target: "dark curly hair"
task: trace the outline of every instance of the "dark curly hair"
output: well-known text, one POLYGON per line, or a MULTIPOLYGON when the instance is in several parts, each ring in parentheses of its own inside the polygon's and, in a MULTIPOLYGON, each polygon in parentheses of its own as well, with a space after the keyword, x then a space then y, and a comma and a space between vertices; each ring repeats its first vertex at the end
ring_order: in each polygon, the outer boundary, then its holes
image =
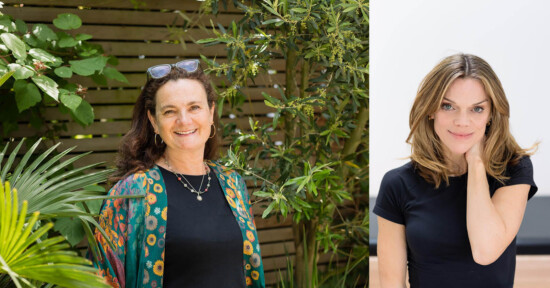
MULTIPOLYGON (((110 181, 115 182, 139 171, 144 171, 153 167, 158 159, 163 155, 167 145, 163 143, 156 144, 154 139, 155 135, 153 127, 149 121, 147 111, 154 115, 156 107, 156 94, 159 89, 169 81, 175 81, 179 79, 189 79, 199 81, 203 86, 206 92, 209 107, 212 109, 217 97, 208 77, 200 68, 197 71, 190 73, 182 69, 173 67, 170 73, 166 76, 159 79, 151 79, 147 81, 134 107, 132 121, 130 130, 126 133, 121 142, 118 156, 116 160, 117 171, 112 176, 110 181)), ((205 146, 204 159, 212 160, 216 158, 219 144, 218 132, 214 137, 208 139, 205 146)), ((214 113, 214 123, 215 127, 219 127, 219 117, 214 113)))

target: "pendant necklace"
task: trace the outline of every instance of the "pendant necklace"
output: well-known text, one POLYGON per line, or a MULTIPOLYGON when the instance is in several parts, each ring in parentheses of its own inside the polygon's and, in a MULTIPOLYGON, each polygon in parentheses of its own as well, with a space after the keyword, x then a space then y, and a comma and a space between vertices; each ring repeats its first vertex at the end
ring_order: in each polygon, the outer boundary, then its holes
POLYGON ((193 186, 183 174, 176 173, 170 165, 166 157, 162 157, 164 158, 164 162, 172 173, 175 175, 178 180, 182 185, 193 193, 197 195, 197 200, 201 202, 203 198, 202 198, 201 194, 207 192, 210 186, 211 178, 208 166, 205 162, 203 162, 205 170, 205 174, 203 174, 201 181, 201 183, 198 190, 193 187, 193 186), (206 186, 204 191, 201 191, 204 180, 204 179, 207 174, 208 176, 208 182, 206 186), (181 180, 183 179, 186 183, 185 183, 181 180))

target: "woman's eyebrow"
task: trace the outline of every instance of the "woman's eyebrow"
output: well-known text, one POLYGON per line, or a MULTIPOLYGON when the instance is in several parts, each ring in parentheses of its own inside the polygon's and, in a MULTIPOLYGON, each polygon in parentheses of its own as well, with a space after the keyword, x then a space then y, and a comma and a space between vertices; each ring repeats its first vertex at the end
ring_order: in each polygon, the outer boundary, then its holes
MULTIPOLYGON (((480 105, 481 104, 488 101, 488 99, 486 99, 477 103, 474 103, 472 106, 480 105)), ((445 97, 443 99, 454 104, 455 104, 457 103, 445 97)))

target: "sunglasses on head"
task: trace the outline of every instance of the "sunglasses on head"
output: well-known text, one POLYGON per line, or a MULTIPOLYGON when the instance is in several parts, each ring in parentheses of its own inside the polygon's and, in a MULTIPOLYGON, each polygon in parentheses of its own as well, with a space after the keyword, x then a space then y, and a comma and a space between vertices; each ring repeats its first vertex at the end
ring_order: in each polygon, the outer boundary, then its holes
POLYGON ((190 60, 185 60, 178 62, 174 64, 162 64, 153 66, 147 69, 148 81, 150 78, 157 79, 164 77, 170 73, 173 67, 179 68, 184 70, 190 73, 197 71, 199 66, 199 59, 192 59, 190 60))

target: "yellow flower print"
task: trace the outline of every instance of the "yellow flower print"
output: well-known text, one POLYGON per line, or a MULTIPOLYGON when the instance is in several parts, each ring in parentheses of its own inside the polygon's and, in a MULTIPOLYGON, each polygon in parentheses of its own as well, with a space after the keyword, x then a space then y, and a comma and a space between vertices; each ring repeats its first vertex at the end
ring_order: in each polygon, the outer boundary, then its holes
POLYGON ((226 198, 228 202, 231 207, 236 208, 236 204, 232 198, 230 198, 227 194, 226 198))
POLYGON ((248 227, 252 230, 255 230, 255 227, 252 221, 247 221, 247 223, 248 227))
POLYGON ((163 190, 162 185, 161 185, 158 183, 156 183, 153 188, 153 189, 156 193, 160 193, 164 191, 163 190))
POLYGON ((235 198, 235 195, 233 189, 227 188, 226 187, 226 191, 225 189, 227 195, 232 198, 235 198))
POLYGON ((146 205, 146 211, 145 215, 147 216, 150 215, 150 206, 148 205, 146 205))
POLYGON ((251 242, 247 240, 245 240, 243 244, 244 246, 244 254, 249 255, 251 255, 253 252, 253 248, 251 242))
POLYGON ((165 207, 162 212, 161 215, 162 219, 166 221, 167 219, 167 207, 165 207))
POLYGON ((156 260, 154 267, 153 266, 153 271, 157 276, 161 276, 163 275, 163 271, 164 265, 163 261, 159 260, 157 262, 156 260))
POLYGON ((148 247, 146 245, 145 247, 145 257, 148 257, 149 255, 148 247))
POLYGON ((250 240, 252 243, 255 239, 254 234, 252 231, 248 230, 246 231, 246 235, 249 241, 250 240))
POLYGON ((147 243, 151 246, 153 246, 156 242, 156 236, 154 234, 150 234, 147 238, 147 243))
POLYGON ((157 198, 156 195, 152 194, 153 193, 148 193, 147 196, 147 200, 150 205, 155 204, 157 202, 157 198))
POLYGON ((246 264, 245 268, 247 269, 245 270, 250 270, 251 269, 251 265, 250 264, 246 264))
POLYGON ((259 276, 259 275, 258 271, 252 271, 251 274, 252 279, 257 280, 258 280, 259 276))
POLYGON ((246 284, 247 286, 251 286, 252 284, 252 279, 250 277, 246 277, 246 284))

